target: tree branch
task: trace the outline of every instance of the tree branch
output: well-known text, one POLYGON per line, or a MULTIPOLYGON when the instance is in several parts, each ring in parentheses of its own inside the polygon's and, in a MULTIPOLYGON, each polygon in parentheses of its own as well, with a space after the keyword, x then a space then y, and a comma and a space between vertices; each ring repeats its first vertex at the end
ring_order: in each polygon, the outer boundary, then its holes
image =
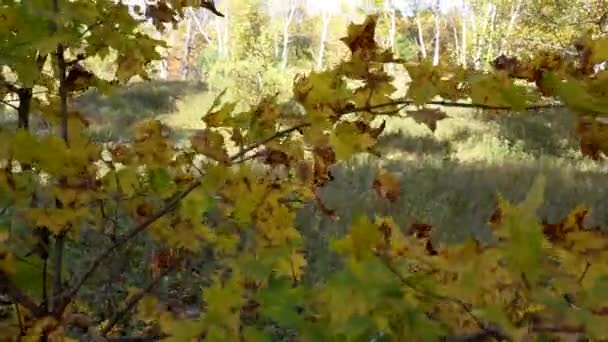
POLYGON ((255 143, 251 144, 240 151, 231 157, 230 158, 231 162, 235 162, 244 156, 249 152, 267 143, 301 129, 305 127, 310 126, 310 123, 304 122, 283 130, 279 131, 267 138, 255 143))
POLYGON ((138 293, 130 298, 122 309, 115 313, 110 320, 100 332, 101 336, 106 337, 112 328, 128 313, 136 306, 138 302, 142 300, 144 296, 152 291, 159 284, 163 277, 164 277, 174 270, 177 263, 173 263, 170 267, 166 268, 159 276, 159 277, 149 284, 146 288, 142 290, 138 293))
MULTIPOLYGON (((385 113, 381 112, 374 112, 374 110, 397 105, 402 105, 401 109, 408 106, 412 106, 416 105, 414 101, 408 99, 403 98, 383 103, 374 105, 370 105, 354 108, 346 108, 338 112, 340 115, 359 112, 369 112, 378 115, 386 115, 393 114, 397 111, 393 110, 385 113)), ((435 105, 447 107, 467 108, 476 109, 496 110, 505 111, 510 111, 515 110, 511 107, 507 106, 496 106, 472 103, 445 101, 431 101, 425 104, 428 105, 435 105)), ((552 103, 550 104, 538 104, 527 106, 522 110, 534 110, 554 108, 561 108, 566 107, 560 103, 552 103)))
MULTIPOLYGON (((471 304, 465 302, 459 299, 446 296, 418 288, 413 284, 404 276, 399 271, 388 259, 381 255, 377 255, 382 262, 401 282, 405 286, 425 296, 441 301, 454 303, 461 307, 465 313, 471 317, 475 323, 483 332, 479 334, 488 337, 492 337, 500 341, 512 341, 499 327, 489 325, 481 321, 471 310, 471 304)), ((474 339, 475 342, 478 339, 474 339)))
POLYGON ((18 106, 14 105, 9 102, 6 101, 2 99, 0 99, 0 103, 5 105, 13 109, 18 111, 19 110, 18 106))
MULTIPOLYGON (((60 43, 56 46, 55 58, 56 58, 59 80, 59 89, 60 105, 59 112, 61 120, 61 136, 65 144, 69 147, 68 132, 68 92, 66 82, 67 67, 64 52, 64 46, 60 43)), ((51 300, 51 311, 58 315, 64 310, 58 311, 55 309, 61 306, 62 284, 63 257, 64 253, 65 231, 55 236, 54 261, 53 292, 51 300)), ((53 10, 57 16, 60 10, 58 0, 53 0, 53 10)), ((63 208, 63 203, 56 198, 56 207, 60 209, 63 208)), ((57 30, 57 25, 53 21, 51 31, 54 32, 57 30)), ((60 178, 60 184, 64 186, 66 185, 65 177, 60 178)))
MULTIPOLYGON (((109 247, 96 258, 91 266, 75 284, 71 289, 61 296, 61 304, 56 312, 62 312, 65 307, 74 297, 87 280, 92 276, 97 269, 103 262, 107 258, 116 250, 120 248, 139 234, 145 230, 156 221, 174 210, 185 197, 201 185, 202 177, 192 183, 185 189, 176 195, 160 210, 155 214, 134 228, 122 238, 117 240, 114 244, 109 247)), ((271 136, 260 141, 252 144, 230 157, 230 161, 233 163, 250 151, 273 140, 309 125, 308 123, 301 123, 292 127, 277 132, 271 136)))
POLYGON ((155 214, 137 226, 122 238, 109 247, 95 259, 92 265, 84 275, 78 280, 73 288, 63 296, 62 304, 60 307, 61 312, 65 307, 74 297, 87 280, 91 277, 104 260, 111 255, 114 251, 118 249, 134 238, 140 233, 147 229, 151 225, 159 219, 175 209, 180 202, 184 198, 194 190, 201 184, 201 180, 197 180, 191 184, 184 190, 173 198, 168 204, 155 214))

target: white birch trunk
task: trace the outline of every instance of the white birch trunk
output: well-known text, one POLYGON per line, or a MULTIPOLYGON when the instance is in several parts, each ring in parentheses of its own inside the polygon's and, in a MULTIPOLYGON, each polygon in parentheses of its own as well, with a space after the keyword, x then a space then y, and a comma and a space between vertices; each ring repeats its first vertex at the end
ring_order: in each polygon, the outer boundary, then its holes
POLYGON ((396 13, 394 4, 391 1, 390 18, 391 22, 389 34, 389 39, 390 49, 394 51, 396 43, 395 44, 396 30, 396 13))
POLYGON ((419 17, 416 13, 415 19, 417 27, 418 35, 418 42, 420 51, 423 59, 427 59, 427 52, 423 34, 422 25, 419 17))
POLYGON ((316 67, 317 70, 321 70, 323 68, 323 64, 325 45, 327 39, 328 29, 329 24, 331 17, 331 13, 327 12, 322 12, 322 29, 320 38, 320 42, 316 67))
POLYGON ((493 3, 488 3, 486 16, 483 18, 482 27, 478 32, 476 29, 476 49, 474 57, 474 64, 476 68, 480 68, 481 59, 483 51, 487 30, 490 19, 493 9, 493 3))
POLYGON ((190 66, 189 64, 192 41, 192 30, 194 22, 190 14, 186 20, 186 28, 185 39, 182 56, 181 75, 181 80, 187 80, 190 66))
POLYGON ((440 33, 441 29, 440 27, 441 9, 441 0, 436 0, 435 7, 435 29, 434 46, 433 65, 439 65, 440 49, 440 41, 441 37, 440 33))
POLYGON ((217 39, 217 48, 218 54, 221 58, 222 57, 226 56, 225 42, 224 35, 224 31, 222 28, 222 24, 219 17, 216 17, 214 20, 215 27, 217 39))
POLYGON ((285 23, 283 27, 283 41, 282 54, 281 69, 285 69, 287 65, 289 52, 288 48, 289 44, 289 27, 292 21, 295 14, 296 8, 296 4, 294 0, 290 4, 289 12, 285 23))
POLYGON ((460 53, 460 45, 461 47, 460 40, 458 34, 458 30, 456 21, 454 20, 452 27, 452 31, 454 40, 454 58, 457 62, 461 60, 460 53))
POLYGON ((197 27, 198 33, 202 35, 205 40, 208 44, 211 44, 211 40, 205 30, 203 25, 197 15, 195 11, 191 8, 189 8, 189 14, 194 21, 197 27))
POLYGON ((487 35, 486 43, 486 47, 485 62, 487 62, 492 55, 493 54, 494 40, 495 19, 496 15, 496 7, 494 4, 492 13, 491 14, 489 22, 489 31, 487 35))
POLYGON ((461 65, 466 68, 467 62, 467 20, 468 16, 467 15, 466 3, 464 0, 462 3, 462 8, 461 31, 461 44, 462 44, 460 49, 461 59, 461 65))
POLYGON ((507 41, 510 37, 511 33, 514 28, 521 9, 522 1, 518 0, 512 4, 511 8, 510 17, 509 23, 506 30, 501 39, 499 54, 509 53, 509 51, 506 46, 507 46, 507 41))

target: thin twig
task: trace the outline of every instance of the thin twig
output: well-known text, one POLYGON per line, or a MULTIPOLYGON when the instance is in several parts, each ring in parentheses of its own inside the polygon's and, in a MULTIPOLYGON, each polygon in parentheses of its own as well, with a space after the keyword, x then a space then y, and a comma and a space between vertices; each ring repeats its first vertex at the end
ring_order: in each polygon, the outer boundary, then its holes
POLYGON ((231 157, 230 158, 231 161, 236 161, 242 157, 249 152, 263 145, 276 139, 284 136, 308 126, 310 126, 310 123, 304 122, 283 130, 281 130, 272 135, 267 138, 255 143, 251 144, 240 151, 231 157))
POLYGON ((510 341, 510 338, 503 333, 501 329, 490 327, 479 319, 471 310, 471 305, 459 299, 446 296, 422 289, 418 288, 413 284, 404 276, 399 271, 389 260, 382 256, 378 256, 382 262, 394 275, 398 277, 402 284, 419 293, 422 295, 442 301, 455 303, 461 307, 471 318, 475 323, 484 333, 497 339, 510 341))
POLYGON ((110 256, 113 252, 121 247, 134 238, 140 233, 147 229, 151 225, 159 219, 175 209, 182 199, 184 198, 194 190, 201 184, 201 180, 197 180, 190 185, 183 191, 172 199, 167 205, 154 215, 150 217, 132 230, 125 236, 109 247, 95 259, 92 265, 84 275, 78 280, 73 288, 65 295, 64 300, 61 306, 61 311, 77 293, 84 284, 94 273, 106 258, 110 256))
POLYGON ((18 111, 19 110, 18 106, 12 104, 2 99, 0 99, 0 103, 1 103, 13 109, 18 111))
POLYGON ((25 332, 23 319, 20 308, 18 303, 14 303, 14 305, 17 317, 20 333, 22 336, 25 332))
MULTIPOLYGON (((160 210, 155 214, 134 228, 122 238, 117 240, 114 244, 109 247, 96 258, 91 266, 75 284, 72 289, 68 291, 62 296, 61 305, 59 305, 56 312, 62 312, 65 307, 74 297, 87 280, 92 276, 105 259, 109 257, 113 252, 121 247, 145 230, 156 221, 175 209, 182 200, 199 186, 203 177, 202 177, 192 183, 184 190, 180 193, 176 195, 160 210)), ((311 125, 308 123, 301 123, 290 128, 278 132, 267 138, 252 144, 230 157, 230 161, 236 161, 250 151, 275 139, 279 138, 299 129, 311 125)))
MULTIPOLYGON (((402 99, 397 99, 384 103, 353 108, 345 108, 337 114, 343 114, 359 112, 367 112, 378 115, 382 115, 385 113, 375 113, 374 110, 396 105, 411 106, 417 105, 414 101, 406 98, 400 98, 402 99)), ((508 111, 513 111, 514 109, 509 106, 496 106, 463 102, 441 101, 430 101, 424 105, 434 105, 448 107, 470 108, 477 109, 508 111)), ((541 104, 529 105, 521 110, 534 110, 556 108, 561 108, 566 107, 560 103, 552 103, 550 104, 541 104)), ((395 114, 391 110, 388 114, 395 114)))
POLYGON ((106 337, 112 328, 127 314, 134 308, 137 303, 141 301, 145 295, 149 293, 155 288, 156 288, 162 279, 164 277, 174 270, 177 262, 168 267, 160 274, 158 278, 151 282, 147 287, 131 297, 127 302, 123 308, 114 314, 110 320, 101 331, 101 336, 106 337))
POLYGON ((584 278, 588 272, 589 269, 591 265, 592 264, 587 261, 584 269, 578 280, 578 283, 581 284, 584 279, 584 278))

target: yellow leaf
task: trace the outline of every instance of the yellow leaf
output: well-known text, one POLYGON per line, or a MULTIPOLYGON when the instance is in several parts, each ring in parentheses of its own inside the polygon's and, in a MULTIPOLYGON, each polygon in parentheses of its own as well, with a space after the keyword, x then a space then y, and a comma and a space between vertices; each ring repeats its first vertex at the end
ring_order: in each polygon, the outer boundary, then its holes
POLYGON ((289 255, 287 258, 282 258, 278 260, 276 268, 277 272, 282 275, 285 275, 292 278, 296 281, 300 281, 303 274, 303 269, 307 266, 307 261, 302 253, 294 250, 289 255))
POLYGON ((162 310, 162 306, 157 298, 151 295, 146 294, 138 303, 136 312, 135 317, 139 320, 143 322, 149 322, 154 321, 159 319, 162 310))
POLYGON ((208 127, 221 127, 230 125, 231 115, 235 108, 237 103, 235 102, 230 102, 223 105, 219 110, 214 111, 210 111, 201 119, 206 123, 208 127))
POLYGON ((350 122, 339 122, 330 136, 330 142, 336 154, 336 157, 341 160, 347 160, 354 154, 361 152, 365 152, 376 144, 376 140, 371 137, 369 133, 360 133, 356 126, 350 122))

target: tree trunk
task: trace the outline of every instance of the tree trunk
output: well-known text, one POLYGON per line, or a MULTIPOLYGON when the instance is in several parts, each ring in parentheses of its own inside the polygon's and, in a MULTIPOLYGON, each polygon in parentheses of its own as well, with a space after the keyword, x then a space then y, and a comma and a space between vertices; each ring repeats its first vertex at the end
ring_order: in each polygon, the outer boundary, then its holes
POLYGON ((396 45, 395 41, 396 31, 396 13, 394 4, 391 1, 390 17, 390 21, 389 42, 391 50, 395 51, 395 45, 396 45))
POLYGON ((419 17, 417 13, 415 16, 416 26, 417 24, 418 38, 419 48, 423 59, 427 59, 427 54, 426 47, 423 34, 422 25, 419 17))
POLYGON ((517 0, 516 2, 511 5, 510 19, 507 28, 506 32, 502 36, 500 44, 499 54, 504 54, 509 52, 506 46, 507 41, 510 37, 511 33, 514 28, 515 24, 521 8, 522 2, 521 0, 517 0))
POLYGON ((486 17, 482 19, 482 25, 481 30, 476 30, 476 41, 474 61, 475 68, 479 68, 481 64, 481 59, 485 42, 488 25, 493 9, 493 4, 488 2, 486 17))
POLYGON ((295 14, 296 6, 295 2, 291 2, 290 7, 286 21, 283 27, 283 39, 282 54, 281 69, 285 69, 287 65, 288 59, 289 31, 289 27, 293 18, 295 14))
POLYGON ((486 42, 486 47, 485 62, 487 63, 490 58, 492 58, 493 53, 494 41, 495 18, 496 16, 496 7, 495 5, 491 8, 494 10, 492 10, 489 22, 489 31, 487 35, 486 42))
POLYGON ((467 20, 466 7, 466 3, 464 0, 462 3, 462 7, 461 34, 461 44, 462 44, 460 49, 461 59, 461 65, 466 68, 467 62, 467 20))
POLYGON ((441 0, 436 0, 435 5, 435 27, 434 46, 433 65, 439 65, 440 49, 440 37, 441 39, 440 32, 440 26, 441 4, 441 0))
POLYGON ((190 56, 192 41, 192 29, 194 22, 191 15, 189 15, 186 24, 186 34, 182 57, 181 78, 183 80, 187 80, 189 72, 190 66, 189 61, 190 63, 190 56))
POLYGON ((325 44, 327 39, 328 29, 329 23, 331 18, 331 14, 328 12, 323 12, 322 15, 322 29, 320 38, 320 42, 317 61, 316 67, 318 71, 319 70, 323 68, 323 63, 325 44))
POLYGON ((33 96, 33 92, 32 88, 21 88, 17 93, 19 101, 18 112, 18 128, 26 130, 30 129, 29 128, 29 116, 32 98, 33 96))
POLYGON ((460 45, 460 40, 458 34, 457 24, 455 20, 452 27, 454 42, 454 58, 457 62, 461 60, 460 53, 461 53, 460 49, 461 43, 460 45))
POLYGON ((208 44, 210 45, 212 43, 211 40, 206 32, 204 27, 196 13, 192 8, 189 8, 189 12, 192 19, 196 25, 197 27, 198 33, 200 33, 208 44))
POLYGON ((214 19, 215 23, 215 27, 217 39, 217 47, 218 55, 223 58, 226 54, 225 48, 224 33, 221 26, 220 20, 219 16, 214 19))

